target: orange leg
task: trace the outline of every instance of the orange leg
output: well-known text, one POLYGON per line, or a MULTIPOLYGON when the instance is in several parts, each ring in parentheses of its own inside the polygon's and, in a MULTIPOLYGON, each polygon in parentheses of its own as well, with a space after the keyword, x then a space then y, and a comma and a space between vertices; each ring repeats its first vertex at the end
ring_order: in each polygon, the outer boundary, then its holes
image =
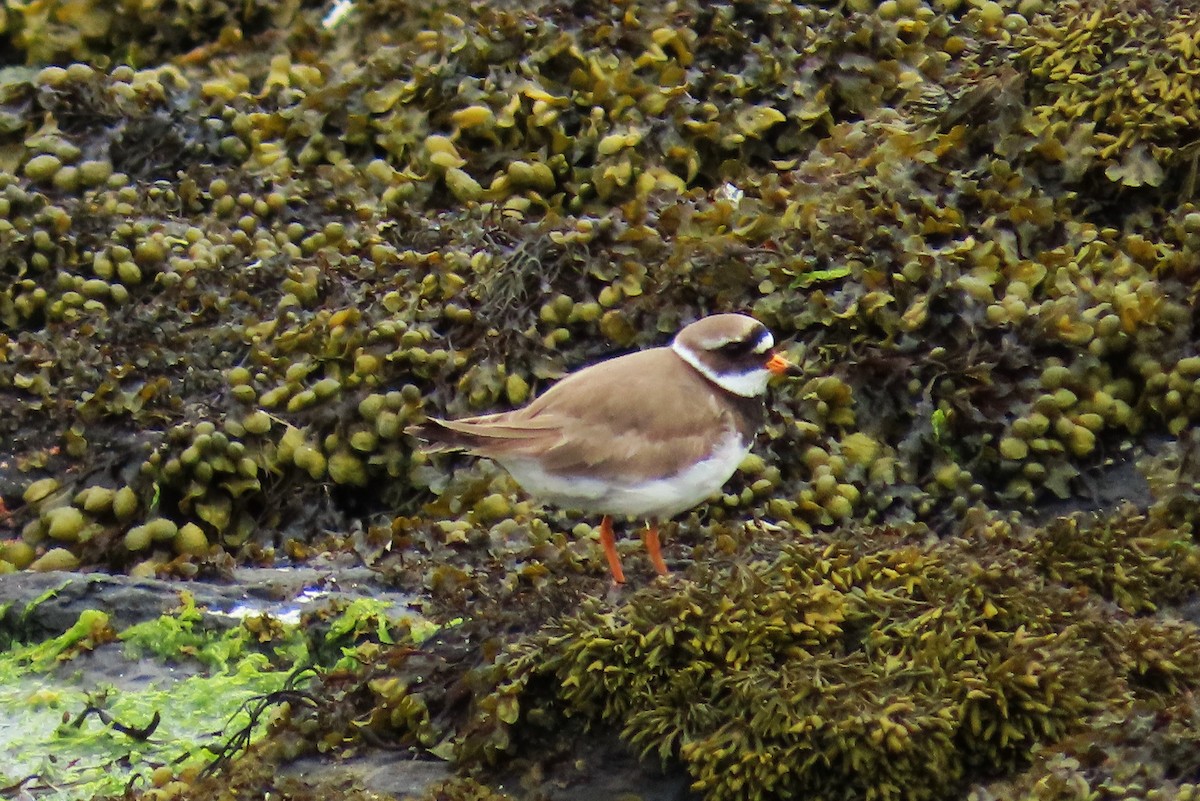
POLYGON ((663 576, 668 575, 669 571, 662 557, 658 530, 648 522, 644 537, 645 546, 652 565, 658 574, 663 576))
POLYGON ((602 520, 600 528, 600 538, 615 584, 624 584, 625 580, 619 556, 616 549, 611 517, 606 514, 602 520))

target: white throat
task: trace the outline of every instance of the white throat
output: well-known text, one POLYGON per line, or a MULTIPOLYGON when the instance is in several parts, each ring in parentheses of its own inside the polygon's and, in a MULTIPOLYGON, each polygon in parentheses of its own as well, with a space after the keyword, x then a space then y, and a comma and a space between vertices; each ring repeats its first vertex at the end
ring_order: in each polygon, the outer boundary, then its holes
POLYGON ((671 348, 678 356, 715 384, 729 392, 744 397, 759 397, 765 393, 771 374, 765 367, 754 369, 744 373, 728 374, 717 373, 698 359, 692 351, 676 342, 672 342, 671 348))

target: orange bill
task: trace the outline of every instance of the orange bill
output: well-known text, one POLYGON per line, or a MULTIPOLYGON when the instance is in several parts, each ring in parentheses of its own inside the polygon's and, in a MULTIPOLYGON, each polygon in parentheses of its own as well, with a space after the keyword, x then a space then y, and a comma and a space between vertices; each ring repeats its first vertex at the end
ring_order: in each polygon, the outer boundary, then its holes
POLYGON ((766 364, 766 369, 776 375, 799 375, 800 371, 798 366, 792 363, 778 353, 773 353, 766 364))

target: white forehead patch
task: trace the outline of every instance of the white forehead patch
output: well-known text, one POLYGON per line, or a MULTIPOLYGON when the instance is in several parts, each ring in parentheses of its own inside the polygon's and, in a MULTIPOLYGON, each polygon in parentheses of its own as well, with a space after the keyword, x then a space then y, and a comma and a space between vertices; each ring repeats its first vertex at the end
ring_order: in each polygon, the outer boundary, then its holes
POLYGON ((773 348, 775 343, 773 335, 768 331, 764 331, 763 335, 753 350, 753 353, 762 354, 773 348))
MULTIPOLYGON (((710 338, 697 341, 699 349, 710 351, 715 351, 731 344, 744 342, 748 337, 739 335, 710 338)), ((764 353, 774 346, 774 339, 769 330, 763 329, 759 338, 753 350, 754 353, 764 353)))
POLYGON ((719 349, 734 342, 740 341, 741 337, 721 336, 707 339, 698 340, 696 344, 701 350, 714 351, 719 349))

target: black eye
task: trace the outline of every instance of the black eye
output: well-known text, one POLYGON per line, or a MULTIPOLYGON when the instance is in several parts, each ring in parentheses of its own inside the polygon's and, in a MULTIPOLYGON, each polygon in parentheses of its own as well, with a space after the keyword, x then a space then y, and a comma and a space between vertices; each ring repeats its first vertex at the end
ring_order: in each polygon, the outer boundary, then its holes
POLYGON ((740 340, 727 343, 719 348, 720 352, 727 356, 742 356, 748 354, 755 343, 745 340, 740 340))

